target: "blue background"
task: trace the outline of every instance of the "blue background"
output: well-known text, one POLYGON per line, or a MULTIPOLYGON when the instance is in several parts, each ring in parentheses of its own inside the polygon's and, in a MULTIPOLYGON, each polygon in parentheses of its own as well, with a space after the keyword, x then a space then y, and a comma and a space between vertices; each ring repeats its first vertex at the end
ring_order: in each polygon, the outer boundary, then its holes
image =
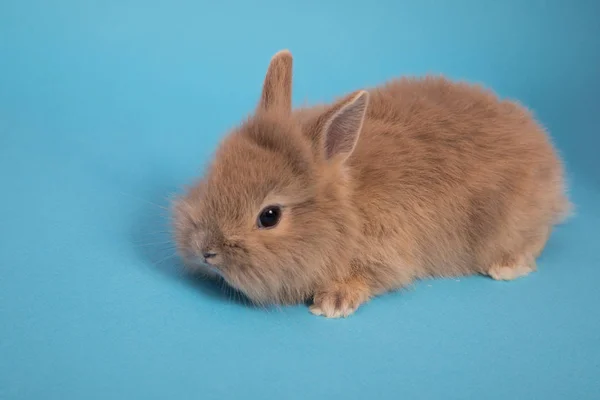
POLYGON ((327 398, 364 399, 591 399, 600 397, 600 265, 598 227, 600 220, 600 101, 600 4, 596 1, 539 0, 377 1, 174 1, 136 0, 79 1, 0 0, 0 399, 323 399, 327 398), (173 253, 165 207, 170 196, 199 174, 222 135, 254 109, 270 56, 286 47, 295 55, 294 102, 320 101, 403 74, 439 73, 483 83, 530 106, 550 132, 566 161, 576 216, 555 231, 539 263, 539 272, 516 282, 500 283, 481 277, 420 282, 409 290, 377 298, 345 321, 313 317, 303 305, 265 311, 244 306, 212 284, 183 277, 173 253))

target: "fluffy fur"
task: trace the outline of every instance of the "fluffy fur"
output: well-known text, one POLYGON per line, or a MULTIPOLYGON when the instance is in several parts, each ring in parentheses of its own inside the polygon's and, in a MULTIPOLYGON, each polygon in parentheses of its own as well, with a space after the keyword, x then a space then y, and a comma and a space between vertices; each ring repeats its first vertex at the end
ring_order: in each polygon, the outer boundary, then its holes
POLYGON ((525 108, 514 102, 502 100, 484 88, 439 77, 395 80, 374 89, 354 92, 330 104, 292 110, 292 55, 282 50, 271 60, 256 113, 223 140, 205 176, 174 203, 174 223, 178 248, 186 264, 210 275, 217 274, 258 304, 292 304, 312 299, 311 312, 328 317, 348 316, 372 296, 403 287, 418 278, 484 274, 496 279, 513 279, 535 269, 535 259, 543 249, 553 226, 565 216, 570 206, 565 194, 562 164, 545 131, 525 108), (282 221, 272 229, 259 229, 256 222, 262 207, 275 204, 282 206, 282 221), (204 261, 202 253, 212 252, 216 256, 204 261))

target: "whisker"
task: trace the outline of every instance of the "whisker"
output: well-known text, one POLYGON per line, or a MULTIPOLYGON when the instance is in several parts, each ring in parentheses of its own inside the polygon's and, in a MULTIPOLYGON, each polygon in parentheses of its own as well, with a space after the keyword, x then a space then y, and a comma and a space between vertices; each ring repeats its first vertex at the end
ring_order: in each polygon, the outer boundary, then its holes
POLYGON ((225 283, 223 279, 220 279, 220 289, 223 293, 227 295, 226 287, 225 283))
POLYGON ((144 199, 139 198, 130 194, 120 191, 120 194, 124 195, 137 200, 154 206, 162 209, 166 211, 170 212, 170 208, 163 206, 160 205, 144 199))
POLYGON ((134 241, 134 245, 137 247, 157 246, 162 245, 172 245, 169 247, 174 248, 175 248, 174 243, 171 241, 165 241, 163 242, 151 242, 135 243, 134 241))
POLYGON ((171 231, 162 231, 150 232, 144 231, 144 234, 159 236, 167 235, 172 236, 173 234, 173 232, 171 231))
POLYGON ((161 259, 157 262, 156 261, 155 265, 158 266, 161 264, 166 261, 174 258, 177 257, 177 253, 173 253, 173 254, 167 256, 161 259))

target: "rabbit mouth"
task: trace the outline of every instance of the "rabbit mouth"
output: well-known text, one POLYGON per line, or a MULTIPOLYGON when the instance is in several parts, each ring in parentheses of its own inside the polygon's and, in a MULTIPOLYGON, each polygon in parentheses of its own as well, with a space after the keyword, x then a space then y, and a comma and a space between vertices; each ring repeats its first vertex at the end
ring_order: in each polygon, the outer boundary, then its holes
POLYGON ((224 277, 221 270, 213 265, 207 264, 205 262, 204 267, 213 274, 222 278, 224 278, 224 277))
POLYGON ((209 264, 205 262, 199 262, 198 264, 200 268, 207 272, 207 274, 213 277, 218 278, 225 280, 227 279, 223 273, 222 269, 214 265, 209 264))
POLYGON ((191 256, 186 260, 186 264, 193 270, 195 270, 208 277, 212 278, 216 278, 225 279, 221 269, 214 265, 208 263, 201 257, 195 256, 191 256))

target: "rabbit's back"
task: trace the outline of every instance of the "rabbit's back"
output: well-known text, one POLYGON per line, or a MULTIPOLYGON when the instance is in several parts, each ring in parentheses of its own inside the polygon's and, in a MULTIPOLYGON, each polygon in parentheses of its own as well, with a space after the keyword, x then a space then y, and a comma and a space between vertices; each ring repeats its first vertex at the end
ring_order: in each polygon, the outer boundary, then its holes
POLYGON ((532 250, 541 239, 544 243, 551 226, 566 210, 568 203, 565 198, 561 163, 545 131, 525 108, 513 102, 499 100, 495 94, 477 86, 429 77, 421 79, 401 79, 371 90, 370 102, 361 135, 349 162, 354 184, 355 204, 364 219, 365 246, 380 248, 380 255, 402 256, 404 262, 422 266, 415 274, 452 275, 488 269, 490 265, 532 250))

